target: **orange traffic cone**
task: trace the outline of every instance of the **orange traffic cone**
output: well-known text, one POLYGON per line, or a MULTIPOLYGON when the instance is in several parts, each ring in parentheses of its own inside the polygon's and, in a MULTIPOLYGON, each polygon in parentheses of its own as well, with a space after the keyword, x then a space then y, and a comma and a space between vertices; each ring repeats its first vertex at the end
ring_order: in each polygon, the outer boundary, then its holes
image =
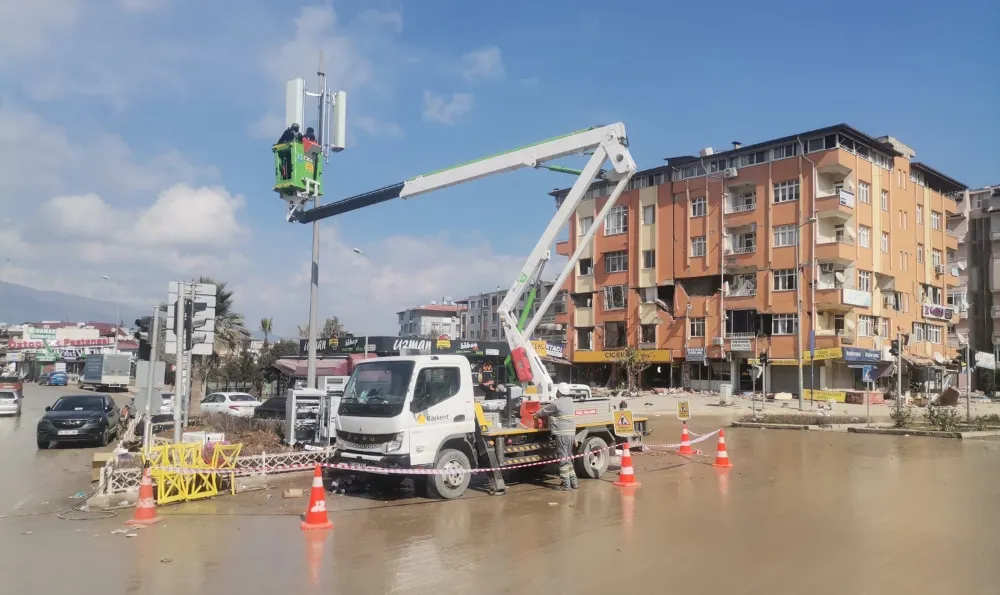
POLYGON ((326 505, 321 466, 316 464, 308 508, 306 512, 304 521, 300 525, 302 530, 316 530, 329 529, 333 528, 333 523, 329 521, 326 505))
POLYGON ((695 451, 691 447, 688 429, 685 421, 683 424, 681 436, 681 444, 677 454, 684 455, 694 455, 695 451))
POLYGON ((613 485, 621 487, 640 487, 641 483, 636 480, 632 462, 630 441, 624 445, 618 481, 613 482, 613 485))
POLYGON ((730 468, 733 466, 729 459, 726 447, 724 430, 720 429, 717 450, 717 454, 713 466, 717 468, 730 468))
POLYGON ((132 526, 146 526, 156 524, 163 519, 157 516, 156 507, 150 468, 147 462, 140 481, 139 490, 139 496, 137 501, 135 514, 134 518, 125 522, 125 525, 132 526))

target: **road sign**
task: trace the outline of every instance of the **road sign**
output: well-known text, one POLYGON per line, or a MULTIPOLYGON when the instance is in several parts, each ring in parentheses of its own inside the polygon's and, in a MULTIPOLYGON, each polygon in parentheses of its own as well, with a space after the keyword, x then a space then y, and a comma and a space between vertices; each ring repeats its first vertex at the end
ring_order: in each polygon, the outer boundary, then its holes
POLYGON ((690 419, 690 405, 689 401, 679 401, 677 404, 677 418, 682 421, 686 421, 690 419))
POLYGON ((170 282, 168 286, 167 329, 165 350, 169 353, 176 352, 177 337, 175 332, 176 322, 176 304, 179 297, 183 297, 185 305, 184 321, 185 331, 190 333, 190 350, 193 355, 212 355, 215 337, 215 313, 217 288, 215 284, 170 282), (190 298, 192 288, 194 292, 194 299, 190 298))
POLYGON ((862 368, 863 378, 863 382, 870 383, 874 382, 873 373, 873 366, 865 366, 862 368))
POLYGON ((615 412, 615 431, 618 436, 634 434, 634 429, 633 416, 631 410, 619 410, 615 412))

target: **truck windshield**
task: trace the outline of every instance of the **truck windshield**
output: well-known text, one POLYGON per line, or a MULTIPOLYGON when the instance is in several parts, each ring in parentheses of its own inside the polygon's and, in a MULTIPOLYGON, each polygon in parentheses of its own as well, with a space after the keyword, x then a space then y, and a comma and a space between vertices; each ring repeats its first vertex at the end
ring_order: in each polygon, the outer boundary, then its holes
POLYGON ((346 385, 339 409, 338 414, 383 417, 394 417, 402 412, 414 367, 413 361, 374 361, 369 363, 363 363, 357 366, 346 385))

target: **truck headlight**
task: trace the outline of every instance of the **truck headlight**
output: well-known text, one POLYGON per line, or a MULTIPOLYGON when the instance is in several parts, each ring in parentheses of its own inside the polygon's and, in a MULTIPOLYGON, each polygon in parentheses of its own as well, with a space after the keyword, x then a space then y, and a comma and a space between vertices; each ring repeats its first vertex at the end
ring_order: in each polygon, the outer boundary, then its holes
POLYGON ((402 445, 403 437, 404 437, 403 433, 397 433, 389 442, 385 443, 384 448, 384 453, 390 453, 399 451, 402 445))

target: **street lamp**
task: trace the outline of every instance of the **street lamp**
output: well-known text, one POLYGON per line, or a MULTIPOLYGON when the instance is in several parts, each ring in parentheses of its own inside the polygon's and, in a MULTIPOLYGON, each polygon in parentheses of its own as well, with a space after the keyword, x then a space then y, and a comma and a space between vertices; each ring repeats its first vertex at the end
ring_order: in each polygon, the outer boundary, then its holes
MULTIPOLYGON (((804 277, 800 268, 800 246, 801 248, 800 235, 801 229, 807 225, 816 223, 817 219, 814 215, 808 219, 796 228, 795 274, 796 286, 797 317, 796 321, 797 325, 797 338, 798 388, 799 392, 798 397, 798 403, 800 411, 804 409, 804 378, 803 374, 802 317, 803 312, 802 299, 801 278, 804 277)), ((811 380, 811 391, 815 391, 814 375, 811 380)), ((811 305, 815 311, 815 302, 811 305)), ((815 332, 814 327, 810 331, 815 332)))
POLYGON ((102 279, 106 280, 115 284, 116 286, 116 315, 114 323, 115 334, 114 337, 114 350, 117 354, 119 350, 118 342, 120 318, 120 308, 121 286, 120 282, 107 275, 103 275, 102 279))
MULTIPOLYGON (((367 358, 369 339, 369 334, 368 315, 369 307, 366 301, 365 308, 365 324, 364 357, 367 358)), ((353 248, 354 253, 364 258, 368 264, 369 268, 371 265, 371 257, 360 249, 358 248, 353 248)), ((368 286, 369 284, 369 293, 371 293, 371 275, 369 270, 368 286)))

